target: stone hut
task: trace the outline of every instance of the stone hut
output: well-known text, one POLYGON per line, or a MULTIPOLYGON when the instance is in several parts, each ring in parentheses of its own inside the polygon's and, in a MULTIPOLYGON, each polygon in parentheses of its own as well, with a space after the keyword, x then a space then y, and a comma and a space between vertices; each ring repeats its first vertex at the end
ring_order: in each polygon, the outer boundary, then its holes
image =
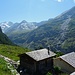
POLYGON ((20 67, 25 70, 30 72, 31 74, 38 73, 36 72, 41 73, 46 73, 51 69, 53 68, 53 57, 57 56, 56 55, 55 53, 47 49, 39 49, 41 50, 37 50, 29 52, 24 53, 19 55, 20 59, 20 67))

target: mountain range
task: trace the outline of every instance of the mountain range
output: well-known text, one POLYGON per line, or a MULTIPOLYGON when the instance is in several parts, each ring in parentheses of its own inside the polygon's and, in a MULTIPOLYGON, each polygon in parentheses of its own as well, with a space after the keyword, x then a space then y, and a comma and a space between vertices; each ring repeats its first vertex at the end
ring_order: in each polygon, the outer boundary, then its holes
POLYGON ((10 22, 4 22, 0 23, 0 25, 2 29, 2 31, 8 35, 12 35, 18 34, 22 33, 20 34, 31 31, 37 28, 46 22, 47 21, 39 22, 40 23, 32 22, 28 22, 24 20, 23 21, 19 23, 17 21, 16 23, 10 22), (10 34, 9 33, 10 31, 10 34))
POLYGON ((19 29, 19 26, 21 30, 23 30, 24 27, 27 29, 26 25, 28 26, 27 22, 26 21, 21 22, 22 23, 15 23, 17 25, 14 25, 10 26, 15 28, 15 30, 12 28, 10 29, 9 27, 8 32, 9 33, 5 32, 12 41, 17 44, 21 46, 26 47, 33 49, 37 49, 41 47, 47 47, 49 45, 51 48, 51 50, 64 52, 65 53, 73 51, 75 51, 75 7, 74 7, 69 10, 63 13, 52 19, 50 19, 47 21, 41 22, 39 23, 35 23, 34 21, 34 27, 33 24, 30 24, 29 26, 32 26, 32 28, 31 28, 26 32, 27 31, 21 31, 23 32, 21 33, 18 31, 17 32, 21 34, 18 34, 17 33, 12 35, 10 33, 18 29, 19 29), (21 24, 24 22, 25 27, 24 25, 23 27, 23 24, 21 24), (15 26, 17 27, 14 27, 15 26))

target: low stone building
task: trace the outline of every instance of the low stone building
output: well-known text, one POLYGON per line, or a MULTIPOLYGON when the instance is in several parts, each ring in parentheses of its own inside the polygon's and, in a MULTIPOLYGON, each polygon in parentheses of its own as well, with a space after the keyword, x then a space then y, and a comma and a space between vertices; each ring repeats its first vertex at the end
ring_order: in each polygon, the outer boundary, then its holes
POLYGON ((70 74, 71 73, 75 71, 75 52, 71 52, 71 53, 66 54, 55 59, 54 60, 54 65, 60 67, 62 71, 70 74))
POLYGON ((49 70, 53 68, 53 58, 56 54, 53 52, 47 49, 42 49, 40 50, 33 51, 25 53, 24 53, 20 55, 19 54, 20 60, 20 67, 25 70, 27 70, 32 74, 39 72, 37 73, 45 73, 49 71, 49 70))

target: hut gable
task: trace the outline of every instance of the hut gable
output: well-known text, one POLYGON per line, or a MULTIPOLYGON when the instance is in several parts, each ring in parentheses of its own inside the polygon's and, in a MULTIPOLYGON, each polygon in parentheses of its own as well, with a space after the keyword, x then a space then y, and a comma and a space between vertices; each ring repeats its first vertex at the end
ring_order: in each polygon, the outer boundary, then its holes
POLYGON ((73 67, 75 68, 75 52, 71 52, 71 53, 66 54, 62 56, 60 56, 60 58, 69 64, 73 67))
POLYGON ((39 61, 52 57, 56 55, 55 53, 49 50, 49 51, 46 49, 43 49, 34 51, 30 52, 25 53, 32 58, 37 61, 39 61))
POLYGON ((69 74, 75 71, 75 52, 71 52, 71 53, 66 54, 59 57, 55 59, 54 60, 54 65, 60 67, 62 71, 68 73, 69 74))

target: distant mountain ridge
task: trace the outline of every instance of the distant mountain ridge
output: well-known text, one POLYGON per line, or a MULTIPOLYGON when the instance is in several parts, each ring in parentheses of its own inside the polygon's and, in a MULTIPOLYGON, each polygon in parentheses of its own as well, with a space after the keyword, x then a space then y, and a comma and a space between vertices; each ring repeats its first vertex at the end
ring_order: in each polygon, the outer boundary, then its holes
POLYGON ((17 21, 16 23, 10 22, 1 22, 0 25, 2 29, 3 32, 6 33, 12 30, 12 31, 16 31, 14 30, 18 31, 22 30, 27 31, 33 30, 37 28, 39 26, 40 26, 46 22, 47 21, 38 22, 40 23, 34 22, 28 22, 24 20, 19 23, 17 21))
POLYGON ((2 29, 2 31, 6 33, 7 32, 11 31, 12 28, 12 31, 19 31, 23 30, 27 31, 32 30, 38 27, 33 23, 28 23, 27 21, 23 20, 22 22, 18 23, 6 22, 4 22, 0 23, 0 25, 2 29))
POLYGON ((0 23, 0 25, 2 29, 2 31, 8 35, 9 36, 19 34, 25 33, 33 30, 37 28, 47 22, 48 21, 43 21, 38 23, 34 22, 28 22, 24 20, 19 23, 15 22, 17 23, 8 22, 4 22, 0 23))

